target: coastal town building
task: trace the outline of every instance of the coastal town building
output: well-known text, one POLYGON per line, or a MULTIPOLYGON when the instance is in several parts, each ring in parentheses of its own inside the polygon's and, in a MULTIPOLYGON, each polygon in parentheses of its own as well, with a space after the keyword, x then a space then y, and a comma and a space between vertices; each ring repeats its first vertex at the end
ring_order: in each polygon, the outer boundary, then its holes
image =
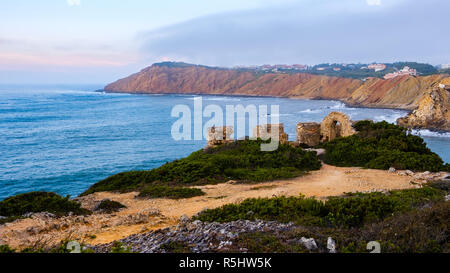
POLYGON ((386 69, 386 65, 384 64, 371 64, 366 68, 371 69, 372 69, 376 72, 381 71, 386 69))
POLYGON ((402 69, 400 70, 395 72, 386 74, 384 77, 384 79, 391 79, 400 76, 408 75, 413 76, 417 76, 417 72, 416 69, 413 69, 407 66, 406 66, 402 69))

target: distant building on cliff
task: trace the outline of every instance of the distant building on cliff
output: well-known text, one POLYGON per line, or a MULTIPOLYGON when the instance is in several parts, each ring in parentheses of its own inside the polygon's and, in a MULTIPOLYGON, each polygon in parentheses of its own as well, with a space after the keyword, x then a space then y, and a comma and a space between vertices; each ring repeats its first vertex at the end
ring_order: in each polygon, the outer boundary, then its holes
POLYGON ((416 76, 417 74, 417 73, 416 69, 413 69, 407 66, 406 66, 402 69, 396 72, 386 74, 384 77, 384 79, 391 79, 400 76, 408 75, 412 76, 416 76))
POLYGON ((386 65, 384 64, 370 64, 369 66, 368 64, 368 69, 372 69, 376 72, 381 71, 386 69, 386 65))

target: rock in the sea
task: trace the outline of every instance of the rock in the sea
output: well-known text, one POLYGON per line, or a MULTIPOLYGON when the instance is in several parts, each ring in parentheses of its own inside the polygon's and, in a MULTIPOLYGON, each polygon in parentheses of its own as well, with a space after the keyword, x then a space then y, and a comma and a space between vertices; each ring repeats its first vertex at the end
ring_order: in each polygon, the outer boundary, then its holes
POLYGON ((441 88, 432 88, 419 100, 417 109, 407 116, 397 120, 397 123, 401 126, 408 128, 424 128, 440 130, 450 130, 450 97, 449 92, 441 88))
POLYGON ((392 167, 390 167, 388 171, 390 173, 395 173, 396 169, 392 167))
POLYGON ((306 239, 308 238, 302 237, 300 240, 300 241, 307 249, 311 251, 312 250, 316 250, 318 248, 316 243, 314 239, 312 238, 306 239))
POLYGON ((328 237, 327 244, 327 248, 330 254, 331 253, 336 253, 336 244, 334 240, 330 237, 328 237))

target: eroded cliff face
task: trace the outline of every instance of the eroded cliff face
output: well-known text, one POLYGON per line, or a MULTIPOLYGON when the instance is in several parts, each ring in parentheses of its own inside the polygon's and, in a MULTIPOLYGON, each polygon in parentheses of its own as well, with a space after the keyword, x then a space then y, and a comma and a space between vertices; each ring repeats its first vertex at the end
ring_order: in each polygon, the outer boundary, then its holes
POLYGON ((105 87, 105 91, 114 92, 145 93, 157 93, 161 94, 170 93, 213 94, 266 96, 312 98, 324 98, 339 99, 348 96, 361 85, 361 81, 352 79, 310 75, 301 73, 295 74, 265 74, 227 69, 210 68, 201 66, 174 67, 154 65, 145 69, 138 73, 117 81, 105 87))
MULTIPOLYGON (((371 107, 398 108, 412 110, 418 107, 422 110, 416 114, 424 113, 428 116, 433 116, 424 122, 422 117, 413 119, 409 122, 401 123, 409 127, 427 126, 433 124, 448 124, 448 116, 441 114, 448 110, 448 97, 441 94, 431 110, 425 112, 425 101, 430 100, 430 88, 438 86, 442 83, 450 82, 448 75, 435 75, 423 77, 402 76, 388 80, 376 78, 370 78, 365 81, 353 79, 314 75, 303 73, 292 74, 270 73, 261 73, 231 69, 225 69, 183 64, 184 65, 168 64, 156 64, 126 78, 117 81, 105 87, 105 91, 112 92, 143 93, 163 94, 167 93, 237 95, 287 97, 309 99, 334 99, 343 101, 351 105, 371 107), (432 123, 430 119, 437 119, 441 117, 447 119, 432 123)), ((448 130, 448 127, 433 126, 419 128, 426 128, 448 130)))
POLYGON ((398 119, 397 123, 401 126, 409 128, 425 128, 429 129, 450 131, 450 99, 449 92, 443 88, 435 87, 429 90, 420 100, 418 104, 418 108, 411 113, 406 117, 398 119))

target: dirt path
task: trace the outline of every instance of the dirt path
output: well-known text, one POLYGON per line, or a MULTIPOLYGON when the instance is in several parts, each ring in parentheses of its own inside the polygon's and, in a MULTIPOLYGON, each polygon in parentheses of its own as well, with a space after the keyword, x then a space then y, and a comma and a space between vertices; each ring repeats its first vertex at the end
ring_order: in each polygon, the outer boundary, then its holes
POLYGON ((0 244, 8 244, 14 247, 23 247, 31 244, 57 242, 67 238, 75 239, 92 244, 107 243, 134 234, 175 225, 182 215, 192 216, 207 208, 215 208, 226 204, 237 203, 248 198, 283 196, 296 196, 300 194, 321 199, 331 196, 338 196, 348 192, 362 192, 412 188, 425 181, 415 179, 402 173, 391 173, 381 170, 371 170, 356 168, 343 168, 324 165, 321 170, 312 172, 308 175, 294 179, 255 184, 235 184, 231 182, 217 185, 199 186, 207 195, 181 200, 159 199, 142 200, 134 198, 137 193, 118 194, 105 192, 93 194, 79 199, 85 207, 91 209, 101 200, 106 198, 117 201, 128 207, 115 214, 95 214, 84 217, 66 217, 58 219, 48 218, 43 219, 38 217, 16 221, 0 227, 0 244))

